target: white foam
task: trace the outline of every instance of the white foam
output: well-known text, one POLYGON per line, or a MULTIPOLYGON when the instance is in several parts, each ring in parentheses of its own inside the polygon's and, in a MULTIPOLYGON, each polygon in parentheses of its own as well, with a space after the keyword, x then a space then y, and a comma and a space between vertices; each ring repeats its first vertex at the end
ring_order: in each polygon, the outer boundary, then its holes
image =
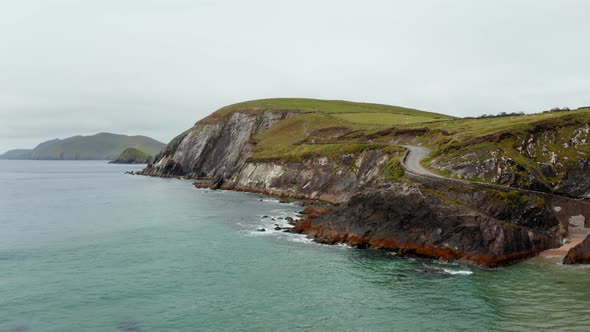
POLYGON ((291 235, 287 237, 288 241, 297 243, 312 244, 317 244, 311 240, 304 235, 294 234, 289 234, 291 235))
POLYGON ((459 271, 447 269, 443 268, 443 272, 444 271, 449 274, 454 275, 470 275, 474 273, 472 271, 464 270, 457 270, 459 271))
POLYGON ((264 198, 260 199, 260 201, 265 202, 279 203, 279 200, 277 199, 267 198, 264 198))

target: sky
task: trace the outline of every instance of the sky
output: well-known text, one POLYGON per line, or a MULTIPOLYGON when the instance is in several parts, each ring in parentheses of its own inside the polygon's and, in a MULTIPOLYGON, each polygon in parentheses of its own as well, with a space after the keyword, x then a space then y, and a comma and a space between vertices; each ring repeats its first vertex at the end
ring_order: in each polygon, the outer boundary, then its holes
POLYGON ((252 99, 283 97, 302 97, 372 102, 410 107, 458 116, 468 116, 504 112, 537 112, 555 107, 577 107, 590 105, 590 0, 416 0, 412 1, 382 0, 243 0, 0 0, 0 152, 16 148, 31 148, 44 140, 105 132, 146 135, 166 142, 221 106, 252 99))

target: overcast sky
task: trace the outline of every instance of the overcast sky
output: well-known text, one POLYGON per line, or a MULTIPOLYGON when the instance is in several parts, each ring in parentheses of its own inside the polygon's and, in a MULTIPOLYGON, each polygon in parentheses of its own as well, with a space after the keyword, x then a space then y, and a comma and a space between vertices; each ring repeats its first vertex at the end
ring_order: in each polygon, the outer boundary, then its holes
POLYGON ((118 133, 147 135, 166 142, 204 116, 225 105, 245 100, 274 97, 304 97, 374 102, 405 106, 460 116, 517 111, 534 112, 558 106, 578 107, 590 104, 590 0, 559 0, 449 1, 337 0, 209 0, 0 0, 0 151, 16 148, 31 148, 43 140, 105 131, 118 133))

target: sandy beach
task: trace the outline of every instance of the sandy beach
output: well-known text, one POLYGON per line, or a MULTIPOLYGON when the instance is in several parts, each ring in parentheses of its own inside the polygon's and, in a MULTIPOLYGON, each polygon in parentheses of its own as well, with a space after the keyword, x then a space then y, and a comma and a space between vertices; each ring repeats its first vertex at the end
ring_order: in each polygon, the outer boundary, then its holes
POLYGON ((546 250, 540 253, 539 257, 545 260, 548 260, 552 262, 561 262, 569 250, 575 246, 583 241, 590 233, 590 228, 583 228, 571 227, 570 226, 568 240, 569 238, 570 242, 558 248, 546 250))

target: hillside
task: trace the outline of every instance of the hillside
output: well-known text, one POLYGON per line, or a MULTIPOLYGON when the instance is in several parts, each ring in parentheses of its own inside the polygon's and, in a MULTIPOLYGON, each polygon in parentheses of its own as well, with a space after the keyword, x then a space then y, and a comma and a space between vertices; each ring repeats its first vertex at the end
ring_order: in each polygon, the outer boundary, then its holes
POLYGON ((197 187, 255 192, 329 203, 331 207, 308 210, 307 218, 298 223, 293 231, 302 232, 317 241, 327 243, 345 243, 364 248, 370 247, 451 260, 460 260, 487 266, 508 264, 557 246, 562 236, 567 236, 568 218, 560 213, 562 204, 586 206, 581 200, 568 201, 567 196, 581 198, 590 197, 590 109, 477 119, 460 119, 440 114, 393 106, 349 102, 305 99, 271 99, 246 102, 221 108, 172 140, 141 173, 150 176, 195 178, 197 187), (422 146, 434 151, 423 165, 442 176, 416 176, 402 164, 406 151, 402 145, 422 146), (498 184, 491 187, 481 182, 498 184))
POLYGON ((390 128, 395 125, 424 124, 456 119, 451 116, 396 106, 366 103, 358 103, 338 100, 294 99, 283 98, 250 101, 223 107, 198 123, 214 123, 223 119, 228 119, 236 113, 261 114, 265 112, 282 113, 287 115, 285 119, 275 124, 267 131, 253 137, 256 146, 251 157, 254 160, 278 160, 282 159, 293 161, 302 160, 311 156, 321 156, 334 157, 348 153, 361 151, 375 146, 368 146, 366 136, 390 128))
MULTIPOLYGON (((266 99, 245 102, 223 107, 197 123, 193 128, 172 141, 180 141, 186 134, 204 126, 227 123, 240 116, 249 115, 260 117, 265 114, 273 114, 268 123, 254 124, 263 126, 265 130, 256 130, 248 139, 247 159, 253 162, 276 161, 301 162, 313 157, 326 157, 332 160, 344 155, 361 153, 366 150, 381 150, 385 152, 398 153, 403 150, 398 145, 415 144, 431 148, 433 152, 426 166, 442 175, 469 180, 488 182, 550 192, 555 191, 569 195, 583 197, 590 192, 589 180, 578 181, 578 175, 589 171, 588 162, 590 155, 590 108, 569 111, 484 118, 471 118, 461 119, 441 114, 394 106, 364 103, 307 99, 266 99)), ((194 171, 188 160, 183 160, 182 173, 190 174, 194 171)))
POLYGON ((17 149, 13 150, 10 150, 0 156, 0 159, 13 160, 22 160, 31 159, 32 149, 17 149))
POLYGON ((44 142, 40 144, 28 153, 20 154, 20 158, 13 158, 11 157, 17 155, 14 149, 0 156, 0 159, 22 159, 45 160, 111 160, 115 159, 126 149, 132 147, 153 155, 159 152, 166 145, 147 136, 131 136, 106 133, 99 133, 99 134, 88 136, 75 136, 64 139, 56 139, 44 142))
POLYGON ((529 189, 558 193, 576 197, 590 197, 590 180, 587 176, 590 172, 590 108, 582 108, 574 111, 550 112, 538 114, 477 119, 457 119, 438 123, 402 125, 398 128, 411 130, 422 133, 408 139, 399 138, 394 133, 379 137, 380 141, 403 141, 417 143, 432 147, 434 150, 426 166, 442 175, 468 180, 493 183, 529 189))
POLYGON ((144 164, 148 163, 153 156, 135 148, 127 148, 114 160, 109 163, 116 164, 144 164))

